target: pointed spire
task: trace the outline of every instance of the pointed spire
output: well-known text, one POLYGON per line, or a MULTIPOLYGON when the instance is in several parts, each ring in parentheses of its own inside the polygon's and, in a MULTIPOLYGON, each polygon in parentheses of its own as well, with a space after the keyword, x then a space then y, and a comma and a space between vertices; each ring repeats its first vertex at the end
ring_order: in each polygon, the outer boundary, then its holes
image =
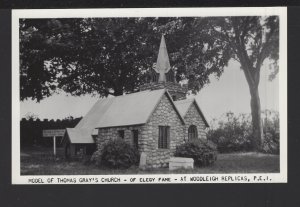
POLYGON ((162 35, 159 51, 156 66, 155 70, 158 74, 159 72, 159 82, 165 82, 166 80, 166 75, 165 75, 170 69, 171 68, 170 65, 168 54, 165 41, 164 35, 162 35))

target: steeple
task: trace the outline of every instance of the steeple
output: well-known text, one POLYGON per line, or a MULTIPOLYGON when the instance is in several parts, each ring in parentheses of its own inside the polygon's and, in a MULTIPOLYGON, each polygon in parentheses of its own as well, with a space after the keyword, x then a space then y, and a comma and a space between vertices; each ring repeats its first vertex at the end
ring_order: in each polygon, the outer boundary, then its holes
POLYGON ((164 35, 162 35, 160 44, 158 56, 156 64, 154 68, 154 69, 159 75, 158 82, 166 82, 166 74, 170 69, 171 68, 170 64, 167 50, 165 40, 164 35))
POLYGON ((147 90, 155 90, 164 88, 167 89, 171 96, 174 101, 177 100, 181 100, 186 98, 187 89, 187 85, 182 85, 178 83, 176 83, 174 71, 171 68, 165 41, 164 35, 162 35, 159 50, 156 65, 155 63, 152 71, 151 69, 148 77, 147 75, 147 83, 144 84, 140 86, 140 91, 147 90))

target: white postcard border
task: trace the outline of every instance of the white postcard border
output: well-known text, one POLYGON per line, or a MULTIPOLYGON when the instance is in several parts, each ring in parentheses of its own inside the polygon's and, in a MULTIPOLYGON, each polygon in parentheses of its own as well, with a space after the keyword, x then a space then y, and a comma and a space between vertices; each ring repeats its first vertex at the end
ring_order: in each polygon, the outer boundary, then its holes
POLYGON ((50 9, 28 10, 13 10, 12 13, 12 141, 12 184, 95 184, 104 183, 102 184, 115 183, 121 184, 134 183, 138 184, 145 183, 287 183, 287 7, 237 7, 231 8, 227 8, 145 8, 123 9, 50 9), (132 175, 81 175, 25 176, 20 176, 20 101, 19 60, 19 19, 24 18, 73 18, 96 17, 174 17, 184 16, 186 17, 209 16, 267 16, 269 15, 276 15, 280 16, 280 27, 279 64, 280 69, 279 72, 279 102, 280 124, 280 173, 274 173, 220 174, 144 174, 132 175), (107 182, 112 178, 120 179, 120 182, 107 182), (163 181, 158 179, 164 178, 172 181, 163 181))

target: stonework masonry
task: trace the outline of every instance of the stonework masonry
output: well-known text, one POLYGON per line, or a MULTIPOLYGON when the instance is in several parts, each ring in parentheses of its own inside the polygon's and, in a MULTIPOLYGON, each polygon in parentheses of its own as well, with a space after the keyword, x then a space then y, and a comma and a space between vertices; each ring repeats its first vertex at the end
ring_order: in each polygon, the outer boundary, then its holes
POLYGON ((140 136, 141 132, 141 126, 127 126, 125 127, 119 127, 103 128, 98 130, 98 136, 95 140, 97 148, 93 155, 94 158, 98 158, 101 157, 101 153, 105 144, 110 140, 119 139, 120 139, 119 132, 120 130, 124 130, 124 138, 125 142, 129 143, 129 144, 133 145, 133 135, 132 130, 138 130, 138 133, 140 136))
POLYGON ((164 95, 147 123, 143 126, 145 130, 142 130, 142 138, 141 143, 142 141, 144 147, 143 149, 147 156, 147 165, 154 168, 161 167, 167 167, 170 157, 174 154, 176 147, 184 142, 184 126, 183 124, 171 103, 171 102, 166 95, 164 95), (170 126, 170 132, 169 149, 162 149, 158 148, 159 126, 170 126))

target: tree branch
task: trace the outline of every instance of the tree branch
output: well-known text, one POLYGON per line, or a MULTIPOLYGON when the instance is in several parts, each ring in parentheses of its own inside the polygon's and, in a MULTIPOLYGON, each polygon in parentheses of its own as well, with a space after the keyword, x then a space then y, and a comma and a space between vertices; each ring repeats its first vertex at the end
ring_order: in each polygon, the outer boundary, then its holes
POLYGON ((255 86, 255 80, 254 82, 253 71, 252 73, 249 67, 253 67, 252 66, 251 60, 250 62, 246 49, 245 51, 245 46, 243 40, 239 38, 240 31, 239 30, 234 19, 232 19, 232 24, 234 31, 235 36, 234 38, 236 43, 237 51, 237 56, 239 57, 242 68, 244 71, 247 81, 251 87, 255 86))

